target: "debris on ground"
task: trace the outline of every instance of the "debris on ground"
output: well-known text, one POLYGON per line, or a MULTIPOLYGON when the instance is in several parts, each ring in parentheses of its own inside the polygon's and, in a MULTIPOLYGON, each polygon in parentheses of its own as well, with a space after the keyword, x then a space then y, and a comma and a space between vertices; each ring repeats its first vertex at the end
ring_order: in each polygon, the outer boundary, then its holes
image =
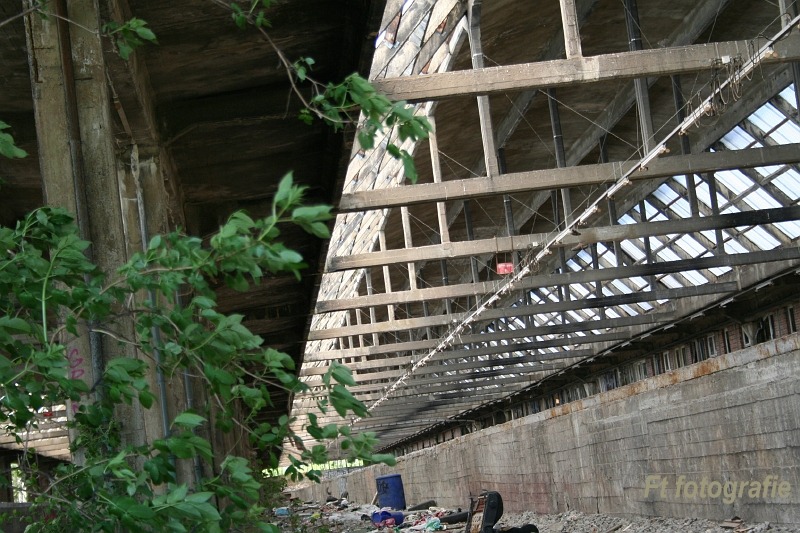
MULTIPOLYGON (((691 518, 643 517, 636 518, 599 514, 587 514, 574 511, 558 514, 506 513, 500 518, 495 530, 499 533, 506 531, 517 532, 526 531, 525 526, 534 523, 541 533, 800 533, 800 528, 774 525, 769 523, 750 523, 738 517, 719 521, 691 518)), ((383 509, 371 504, 354 504, 342 499, 324 504, 296 504, 289 509, 290 515, 273 517, 283 533, 316 533, 322 531, 333 533, 390 533, 440 531, 451 533, 464 533, 466 513, 459 509, 447 509, 436 507, 410 512, 404 512, 402 525, 376 527, 371 518, 373 514, 383 509), (449 516, 460 516, 463 522, 448 523, 449 516), (427 530, 428 526, 441 528, 427 530)))

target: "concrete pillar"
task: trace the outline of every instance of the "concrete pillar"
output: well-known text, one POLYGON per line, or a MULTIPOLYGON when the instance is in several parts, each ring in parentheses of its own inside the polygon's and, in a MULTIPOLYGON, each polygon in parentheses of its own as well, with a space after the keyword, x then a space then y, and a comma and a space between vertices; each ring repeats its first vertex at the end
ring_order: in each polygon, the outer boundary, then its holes
MULTIPOLYGON (((125 262, 133 251, 141 248, 142 238, 138 221, 138 209, 128 209, 131 198, 130 152, 126 152, 122 161, 116 153, 103 43, 100 34, 101 23, 96 2, 92 0, 54 0, 51 7, 58 18, 43 19, 36 14, 27 16, 28 53, 45 201, 48 205, 61 206, 76 214, 82 237, 92 242, 89 252, 93 261, 107 273, 112 273, 125 262)), ((70 362, 92 386, 97 381, 105 361, 120 355, 135 355, 130 348, 90 331, 76 339, 68 339, 70 362)), ((163 437, 163 422, 158 408, 148 411, 136 404, 121 407, 115 418, 120 422, 124 443, 138 445, 163 437)), ((110 326, 123 338, 134 338, 133 321, 123 319, 110 326)), ((158 387, 153 383, 153 392, 158 396, 158 387)))

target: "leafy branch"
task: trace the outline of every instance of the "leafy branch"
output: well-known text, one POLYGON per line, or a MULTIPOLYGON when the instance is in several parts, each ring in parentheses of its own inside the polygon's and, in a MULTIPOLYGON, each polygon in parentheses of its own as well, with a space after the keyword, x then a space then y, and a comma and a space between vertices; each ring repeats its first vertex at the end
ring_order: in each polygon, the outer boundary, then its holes
MULTIPOLYGON (((415 115, 412 107, 405 102, 393 102, 379 92, 365 79, 357 73, 350 74, 340 83, 322 83, 314 79, 310 74, 315 64, 313 58, 304 57, 291 62, 271 38, 267 30, 270 26, 268 12, 273 0, 248 0, 246 10, 236 2, 227 3, 223 0, 210 0, 215 4, 229 10, 236 25, 243 30, 249 25, 255 27, 276 53, 289 79, 292 91, 303 105, 298 118, 309 124, 318 119, 338 130, 348 125, 358 126, 357 138, 362 150, 374 149, 376 138, 386 129, 396 128, 400 142, 410 141, 415 142, 427 138, 432 129, 430 122, 423 116, 415 115), (299 83, 306 83, 310 85, 312 95, 308 98, 299 83), (359 113, 363 113, 363 119, 359 119, 359 113)), ((405 175, 413 184, 419 179, 414 164, 413 155, 390 140, 387 144, 387 152, 393 157, 402 161, 405 175)))
MULTIPOLYGON (((266 532, 269 527, 263 516, 253 516, 252 508, 258 501, 261 484, 253 466, 244 458, 228 457, 222 472, 192 488, 176 483, 175 459, 212 461, 211 444, 196 430, 230 432, 238 427, 265 459, 264 467, 276 468, 287 441, 294 447, 287 474, 294 479, 318 475, 307 466, 327 462, 328 452, 323 444, 307 448, 292 428, 293 419, 284 414, 276 423, 259 421, 258 413, 272 405, 271 383, 295 393, 308 389, 296 376, 294 362, 287 354, 263 346, 263 340, 245 327, 242 316, 218 312, 214 287, 220 283, 243 291, 269 273, 288 272, 299 275, 303 259, 280 241, 282 225, 294 224, 317 236, 326 237, 330 206, 303 206, 304 190, 288 175, 279 183, 270 217, 255 220, 241 212, 234 213, 204 247, 202 240, 175 232, 153 238, 145 251, 135 255, 111 277, 100 271, 83 253, 89 243, 79 239, 72 218, 60 209, 42 208, 29 214, 13 228, 0 228, 0 383, 6 393, 0 401, 0 418, 19 435, 36 425, 38 412, 71 400, 81 403, 74 416, 79 438, 72 444, 85 452, 86 464, 60 466, 47 489, 39 493, 37 506, 58 511, 53 521, 32 524, 32 531, 80 530, 85 524, 102 524, 94 529, 102 531, 145 526, 158 531, 184 531, 188 523, 197 531, 226 531, 231 525, 256 520, 266 532), (149 364, 141 358, 159 351, 162 371, 172 377, 186 372, 202 380, 213 401, 203 409, 182 413, 173 419, 171 433, 145 446, 124 446, 113 415, 118 405, 136 402, 148 410, 158 402, 148 385, 149 364), (72 336, 80 335, 80 323, 97 322, 105 334, 116 336, 110 326, 122 316, 133 319, 136 339, 118 339, 135 344, 138 354, 108 353, 101 378, 91 386, 70 374, 66 345, 47 333, 50 327, 62 328, 72 336), (173 294, 179 289, 192 295, 183 307, 175 305, 173 294), (144 290, 157 292, 157 298, 140 304, 137 297, 144 290), (92 389, 101 393, 92 401, 85 401, 92 389), (220 509, 216 501, 233 502, 220 509)), ((351 459, 392 462, 392 457, 371 454, 374 434, 351 435, 346 424, 321 426, 313 416, 304 430, 321 441, 336 440, 351 459)), ((334 363, 324 377, 325 400, 338 414, 364 416, 367 408, 346 389, 355 383, 347 367, 334 363)))

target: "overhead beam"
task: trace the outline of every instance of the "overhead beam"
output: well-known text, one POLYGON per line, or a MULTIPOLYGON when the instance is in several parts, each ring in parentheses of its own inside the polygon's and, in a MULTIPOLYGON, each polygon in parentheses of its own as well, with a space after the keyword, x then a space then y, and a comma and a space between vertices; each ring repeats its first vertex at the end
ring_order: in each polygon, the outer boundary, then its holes
MULTIPOLYGON (((624 240, 680 233, 690 233, 743 226, 770 224, 800 219, 800 206, 787 207, 663 221, 600 227, 580 228, 578 235, 567 235, 559 245, 564 247, 587 246, 594 243, 624 240)), ((534 234, 509 237, 498 237, 473 241, 460 241, 400 250, 396 249, 348 256, 334 257, 329 260, 328 271, 335 271, 387 265, 412 261, 424 261, 465 258, 478 255, 521 251, 541 246, 548 238, 548 234, 534 234)))
MULTIPOLYGON (((508 344, 506 345, 481 346, 479 342, 472 341, 477 345, 473 347, 440 352, 437 357, 454 359, 520 351, 542 349, 555 347, 588 345, 593 343, 626 340, 631 337, 628 332, 612 333, 579 337, 574 337, 508 344)), ((400 343, 363 348, 348 349, 344 350, 320 352, 315 354, 313 359, 307 357, 306 361, 310 362, 355 357, 354 353, 363 352, 370 352, 376 354, 400 353, 408 351, 407 346, 420 343, 400 343)), ((439 339, 420 341, 428 345, 427 351, 434 348, 440 343, 439 339)), ((384 360, 391 365, 392 358, 384 360)), ((463 336, 460 341, 464 340, 463 336)))
MULTIPOLYGON (((391 189, 391 195, 384 189, 364 191, 342 195, 338 209, 342 212, 348 212, 387 208, 425 203, 459 200, 506 194, 611 183, 637 166, 635 161, 626 161, 503 174, 492 177, 483 177, 396 187, 391 189)), ((792 163, 800 161, 800 143, 778 146, 721 152, 703 152, 695 154, 664 157, 654 160, 645 168, 632 174, 630 180, 644 180, 696 173, 792 163)))
MULTIPOLYGON (((792 259, 800 259, 800 248, 781 248, 773 250, 730 255, 722 257, 706 257, 683 260, 624 266, 558 274, 537 275, 521 279, 514 287, 515 290, 528 289, 615 279, 673 273, 689 270, 696 270, 719 267, 734 266, 792 259)), ((420 289, 398 292, 359 296, 355 298, 318 301, 315 309, 317 313, 337 311, 371 306, 399 304, 469 296, 479 296, 499 291, 505 282, 500 280, 490 282, 472 283, 420 289)))
MULTIPOLYGON (((557 371, 565 367, 567 363, 560 364, 532 365, 510 368, 488 367, 484 368, 480 367, 465 370, 458 373, 446 373, 442 370, 436 375, 415 375, 413 379, 407 382, 411 386, 442 385, 454 382, 459 383, 469 379, 474 383, 479 383, 487 379, 501 377, 511 374, 520 375, 534 373, 544 374, 557 371)), ((358 384, 348 389, 358 397, 362 393, 373 391, 378 392, 384 391, 388 384, 385 380, 389 379, 392 383, 399 375, 386 376, 382 381, 359 380, 358 384)), ((320 381, 316 386, 323 386, 320 381)))
MULTIPOLYGON (((519 364, 549 360, 549 361, 577 357, 586 357, 594 354, 594 350, 586 349, 580 349, 558 352, 548 352, 544 354, 532 354, 485 360, 472 360, 464 362, 455 362, 450 358, 435 359, 419 369, 415 372, 420 374, 433 373, 464 369, 519 364)), ((411 356, 387 359, 366 361, 354 363, 348 365, 358 377, 370 377, 370 374, 362 371, 373 369, 382 369, 395 366, 402 368, 407 366, 413 362, 411 356)), ((328 366, 321 367, 303 368, 300 373, 300 377, 325 374, 328 370, 328 366)), ((473 359, 478 356, 469 356, 473 359)), ((447 355, 451 352, 443 352, 447 355)), ((469 359, 466 357, 457 359, 469 359)))
MULTIPOLYGON (((669 289, 660 289, 652 291, 640 291, 631 293, 595 298, 557 302, 539 303, 531 305, 490 309, 482 314, 479 321, 503 318, 535 316, 541 314, 583 309, 596 309, 627 304, 659 300, 670 300, 707 295, 728 293, 738 290, 738 285, 734 282, 728 282, 669 289)), ((319 340, 357 335, 394 332, 425 327, 449 325, 455 321, 463 321, 470 313, 459 313, 448 315, 439 315, 371 324, 357 325, 310 331, 308 340, 319 340)))
MULTIPOLYGON (((473 96, 538 88, 545 88, 621 79, 679 74, 711 69, 715 61, 719 61, 724 56, 748 58, 751 52, 751 40, 742 40, 618 53, 470 70, 455 71, 377 80, 373 82, 377 89, 393 99, 415 102, 433 100, 456 96, 473 96)), ((800 60, 800 35, 792 34, 774 45, 775 54, 764 62, 769 63, 800 60)))
MULTIPOLYGON (((515 376, 503 377, 507 372, 502 370, 487 372, 483 378, 477 375, 455 376, 451 377, 431 378, 410 381, 403 385, 403 390, 408 393, 397 398, 438 393, 454 393, 458 391, 468 391, 472 392, 488 388, 503 387, 505 395, 509 393, 508 386, 521 383, 532 384, 544 378, 552 373, 539 371, 517 372, 515 376), (419 383, 426 383, 423 385, 416 385, 419 383), (472 381, 463 381, 465 378, 472 381)), ((384 390, 388 384, 384 383, 381 388, 369 385, 349 387, 350 391, 362 401, 367 402, 376 400, 383 396, 384 390)))

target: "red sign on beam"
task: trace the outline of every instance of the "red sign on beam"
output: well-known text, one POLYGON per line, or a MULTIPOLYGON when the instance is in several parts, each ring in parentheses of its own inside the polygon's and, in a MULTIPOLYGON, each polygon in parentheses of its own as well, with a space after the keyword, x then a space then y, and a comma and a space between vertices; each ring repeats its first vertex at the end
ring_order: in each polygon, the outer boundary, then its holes
POLYGON ((497 270, 498 274, 504 275, 513 273, 514 269, 513 263, 509 262, 501 262, 497 264, 497 270))

